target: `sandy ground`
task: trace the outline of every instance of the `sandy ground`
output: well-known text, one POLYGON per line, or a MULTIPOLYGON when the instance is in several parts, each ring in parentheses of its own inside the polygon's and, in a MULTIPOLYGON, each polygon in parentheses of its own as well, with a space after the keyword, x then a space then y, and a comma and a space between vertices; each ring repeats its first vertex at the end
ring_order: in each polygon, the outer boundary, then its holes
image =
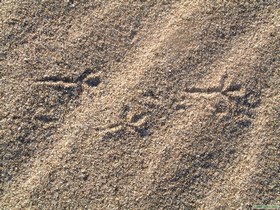
POLYGON ((107 0, 70 0, 66 1, 48 0, 0 0, 0 158, 0 209, 251 209, 255 204, 280 205, 280 104, 279 32, 280 3, 276 1, 177 1, 167 0, 157 1, 107 0))

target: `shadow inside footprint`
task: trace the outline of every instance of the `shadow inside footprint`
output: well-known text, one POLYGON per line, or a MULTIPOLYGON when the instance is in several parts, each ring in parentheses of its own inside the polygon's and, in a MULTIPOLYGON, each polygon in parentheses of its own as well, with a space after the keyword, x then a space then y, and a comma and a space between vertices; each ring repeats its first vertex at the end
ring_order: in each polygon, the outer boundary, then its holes
POLYGON ((143 138, 149 135, 150 134, 148 128, 144 127, 140 128, 135 128, 135 130, 140 136, 141 137, 143 138))
POLYGON ((92 73, 93 73, 93 70, 89 69, 86 69, 76 80, 75 82, 81 82, 92 73))
POLYGON ((45 123, 49 123, 53 121, 56 121, 57 119, 47 115, 41 115, 37 116, 34 118, 45 123))
POLYGON ((101 81, 99 76, 94 76, 96 77, 88 78, 85 82, 88 86, 95 87, 99 85, 101 81))

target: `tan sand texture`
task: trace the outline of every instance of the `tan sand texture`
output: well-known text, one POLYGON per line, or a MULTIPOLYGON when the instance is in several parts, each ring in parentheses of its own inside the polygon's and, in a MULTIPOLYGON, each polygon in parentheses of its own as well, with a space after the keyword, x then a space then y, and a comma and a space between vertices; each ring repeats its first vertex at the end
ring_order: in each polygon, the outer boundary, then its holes
POLYGON ((196 1, 162 0, 157 1, 131 0, 69 0, 65 1, 49 0, 0 0, 0 158, 0 209, 216 209, 251 209, 255 204, 280 205, 280 106, 279 31, 280 1, 244 1, 200 0, 196 1))

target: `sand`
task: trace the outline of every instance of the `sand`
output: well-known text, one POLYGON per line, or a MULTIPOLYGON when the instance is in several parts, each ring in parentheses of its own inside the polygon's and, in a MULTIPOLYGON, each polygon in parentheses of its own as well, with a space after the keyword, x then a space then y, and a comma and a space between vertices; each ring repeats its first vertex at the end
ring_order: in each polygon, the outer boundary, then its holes
POLYGON ((0 209, 251 209, 255 204, 280 205, 280 127, 279 8, 279 1, 175 1, 170 0, 154 1, 111 0, 106 1, 72 0, 65 1, 47 0, 30 1, 0 0, 0 158, 0 209))

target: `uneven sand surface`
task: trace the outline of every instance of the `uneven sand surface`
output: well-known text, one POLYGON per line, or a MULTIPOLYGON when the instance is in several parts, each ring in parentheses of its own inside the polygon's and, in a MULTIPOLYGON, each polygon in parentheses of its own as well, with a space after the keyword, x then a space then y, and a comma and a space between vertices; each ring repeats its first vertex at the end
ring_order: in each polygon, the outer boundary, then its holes
POLYGON ((0 0, 0 173, 0 209, 250 209, 257 204, 280 204, 280 79, 279 56, 280 42, 279 31, 280 1, 231 1, 119 0, 69 0, 65 1, 49 0, 0 0))

